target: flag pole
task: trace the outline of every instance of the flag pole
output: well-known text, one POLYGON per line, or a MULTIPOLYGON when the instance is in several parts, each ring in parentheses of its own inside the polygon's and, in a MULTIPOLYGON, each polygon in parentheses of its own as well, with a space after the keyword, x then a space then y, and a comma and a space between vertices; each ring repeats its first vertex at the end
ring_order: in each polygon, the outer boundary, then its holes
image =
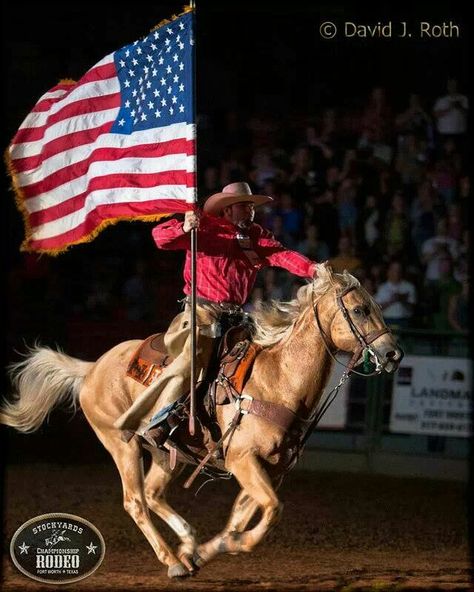
MULTIPOLYGON (((197 232, 197 228, 191 229, 191 329, 191 356, 190 379, 190 405, 189 424, 188 428, 191 436, 195 434, 196 398, 196 358, 197 354, 196 333, 197 329, 196 316, 196 274, 197 232)), ((195 42, 196 11, 195 0, 190 0, 190 5, 193 11, 192 17, 193 21, 192 33, 194 44, 192 47, 193 57, 192 61, 193 75, 193 107, 194 115, 193 120, 196 121, 196 57, 195 42)), ((195 156, 194 171, 196 192, 197 194, 197 147, 196 145, 195 156)), ((197 144, 197 128, 195 131, 195 141, 197 144)))

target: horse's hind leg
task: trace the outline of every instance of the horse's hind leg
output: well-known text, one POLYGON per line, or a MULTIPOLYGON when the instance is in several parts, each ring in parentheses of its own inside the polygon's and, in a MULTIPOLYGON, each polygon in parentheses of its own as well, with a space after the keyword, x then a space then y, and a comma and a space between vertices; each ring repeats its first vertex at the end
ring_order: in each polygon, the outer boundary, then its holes
MULTIPOLYGON (((165 496, 165 492, 168 485, 175 475, 171 471, 167 465, 168 461, 168 457, 158 450, 154 448, 149 448, 153 461, 145 479, 145 496, 148 507, 160 517, 177 534, 181 541, 181 544, 178 551, 178 557, 186 566, 191 572, 194 568, 192 559, 197 547, 197 543, 194 530, 167 502, 165 496)), ((181 471, 175 471, 176 476, 181 471)))
MULTIPOLYGON (((281 514, 282 506, 277 497, 274 488, 268 475, 261 466, 256 457, 248 455, 235 462, 230 468, 242 487, 233 507, 232 513, 225 529, 218 535, 206 543, 198 547, 197 565, 202 566, 220 553, 234 553, 251 551, 277 522, 281 514), (255 527, 248 531, 243 531, 259 506, 263 512, 260 520, 255 527)), ((279 487, 281 479, 274 486, 279 487)))
POLYGON ((119 438, 119 431, 115 429, 104 431, 94 428, 98 436, 104 445, 111 454, 117 466, 123 484, 124 507, 145 536, 155 552, 160 562, 168 566, 168 577, 179 577, 189 575, 189 571, 178 559, 153 525, 145 498, 142 451, 135 438, 126 444, 119 438))

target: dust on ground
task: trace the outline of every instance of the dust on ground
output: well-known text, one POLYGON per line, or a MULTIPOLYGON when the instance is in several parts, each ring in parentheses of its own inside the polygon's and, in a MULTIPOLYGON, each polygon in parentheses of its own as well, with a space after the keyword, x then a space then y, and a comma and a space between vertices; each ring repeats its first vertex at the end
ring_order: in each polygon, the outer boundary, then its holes
MULTIPOLYGON (((294 471, 287 476, 278 495, 285 505, 281 522, 251 554, 221 556, 201 570, 195 577, 177 582, 168 580, 165 568, 159 563, 147 541, 123 509, 120 480, 114 466, 110 463, 73 466, 32 464, 8 466, 6 472, 4 563, 3 586, 4 592, 60 590, 96 591, 209 590, 235 592, 280 590, 299 591, 337 590, 343 592, 370 590, 472 590, 469 559, 466 485, 454 482, 396 478, 383 476, 294 471), (50 512, 64 512, 78 515, 90 521, 101 531, 106 543, 106 555, 101 567, 91 576, 78 582, 61 586, 42 584, 29 579, 18 571, 10 560, 8 548, 12 535, 19 526, 30 518, 50 512)), ((235 480, 209 483, 195 496, 197 485, 190 492, 182 488, 185 477, 181 475, 170 490, 169 501, 197 530, 200 541, 206 540, 218 532, 225 524, 238 488, 235 480)), ((173 546, 179 541, 169 528, 155 516, 155 524, 173 546)))

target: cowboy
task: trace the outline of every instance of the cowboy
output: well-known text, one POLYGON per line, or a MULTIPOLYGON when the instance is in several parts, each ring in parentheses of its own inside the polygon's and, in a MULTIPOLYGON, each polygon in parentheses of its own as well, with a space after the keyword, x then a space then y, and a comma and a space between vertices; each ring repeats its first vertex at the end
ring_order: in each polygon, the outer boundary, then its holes
POLYGON ((223 319, 236 315, 241 318, 244 314, 241 307, 246 302, 253 288, 258 270, 266 266, 281 267, 300 277, 312 278, 316 276, 317 264, 297 252, 288 250, 274 238, 271 232, 254 223, 255 207, 272 202, 272 197, 252 194, 249 185, 243 181, 225 186, 223 191, 210 196, 204 204, 202 217, 198 209, 186 212, 184 222, 174 219, 161 224, 153 229, 152 234, 158 248, 187 250, 184 274, 186 301, 185 310, 176 316, 165 335, 164 342, 174 360, 154 382, 148 386, 114 425, 121 430, 136 430, 145 416, 153 409, 154 413, 153 420, 137 432, 156 445, 162 445, 169 434, 169 426, 165 420, 174 403, 184 394, 189 386, 191 373, 190 314, 189 296, 191 289, 190 231, 194 228, 198 229, 196 287, 196 375, 198 382, 203 380, 212 353, 215 340, 220 334, 220 325, 223 319), (159 405, 154 409, 159 396, 159 405))

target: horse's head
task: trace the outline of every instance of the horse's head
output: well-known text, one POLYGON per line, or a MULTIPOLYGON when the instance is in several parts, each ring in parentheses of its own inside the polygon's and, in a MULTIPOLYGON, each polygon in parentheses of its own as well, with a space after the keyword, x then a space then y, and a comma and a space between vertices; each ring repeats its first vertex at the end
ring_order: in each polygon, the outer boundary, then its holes
POLYGON ((328 264, 321 264, 319 268, 318 278, 313 285, 315 293, 313 306, 318 324, 324 319, 324 336, 330 348, 353 353, 352 365, 356 364, 363 359, 364 354, 368 355, 371 362, 375 363, 377 371, 395 372, 403 356, 403 352, 389 328, 385 324, 380 307, 354 277, 346 272, 339 274, 334 273, 328 264))

